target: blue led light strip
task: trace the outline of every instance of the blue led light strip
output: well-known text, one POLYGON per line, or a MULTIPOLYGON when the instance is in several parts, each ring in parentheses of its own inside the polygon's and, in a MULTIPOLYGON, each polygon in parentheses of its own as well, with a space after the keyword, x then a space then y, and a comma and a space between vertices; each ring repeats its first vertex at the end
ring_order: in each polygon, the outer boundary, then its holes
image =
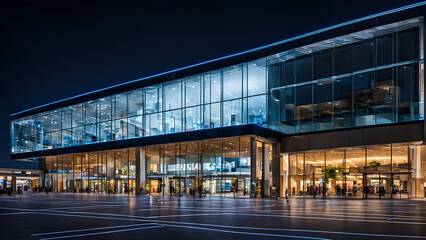
POLYGON ((301 35, 277 42, 266 45, 245 51, 214 59, 203 62, 180 68, 149 76, 130 81, 112 86, 78 95, 68 98, 46 104, 42 105, 22 111, 14 113, 9 116, 11 116, 19 114, 36 109, 47 106, 84 96, 103 91, 121 86, 148 79, 164 75, 199 66, 218 61, 234 57, 261 50, 278 45, 299 39, 320 33, 333 29, 348 25, 366 20, 377 17, 386 15, 405 10, 421 6, 426 5, 426 1, 421 2, 394 9, 371 15, 353 20, 338 24, 301 35))

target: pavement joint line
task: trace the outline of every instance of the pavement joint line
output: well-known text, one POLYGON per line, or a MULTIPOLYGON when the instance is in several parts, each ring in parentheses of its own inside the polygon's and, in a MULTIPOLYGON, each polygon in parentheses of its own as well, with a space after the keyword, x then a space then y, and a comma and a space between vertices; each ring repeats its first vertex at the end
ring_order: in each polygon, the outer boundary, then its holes
MULTIPOLYGON (((311 232, 329 234, 353 235, 360 236, 385 237, 398 238, 422 239, 426 239, 426 236, 402 235, 381 234, 367 233, 340 232, 335 231, 315 230, 293 229, 285 229, 263 228, 248 227, 234 226, 229 226, 209 224, 181 222, 169 221, 155 220, 127 218, 109 217, 90 216, 84 215, 79 215, 64 213, 37 212, 37 214, 55 215, 64 216, 78 217, 89 218, 94 218, 109 219, 120 220, 135 221, 150 222, 156 224, 168 224, 172 223, 176 224, 191 225, 210 226, 226 228, 247 229, 267 230, 276 231, 290 231, 307 232, 311 232)), ((127 215, 121 215, 124 217, 130 217, 127 215)))
POLYGON ((291 238, 309 239, 320 240, 331 240, 327 238, 308 237, 304 236, 292 235, 280 235, 276 234, 260 233, 248 232, 234 231, 218 229, 206 228, 190 226, 180 226, 165 224, 161 224, 164 226, 177 227, 184 228, 197 229, 201 230, 212 231, 228 233, 236 234, 251 235, 265 236, 272 237, 291 238))
POLYGON ((157 228, 164 227, 160 225, 158 226, 152 226, 136 228, 127 229, 115 230, 110 231, 93 233, 83 234, 71 235, 54 237, 46 238, 39 239, 42 240, 50 240, 57 239, 70 238, 81 237, 97 235, 107 234, 120 232, 131 231, 147 229, 157 228))
POLYGON ((115 226, 101 227, 86 229, 82 229, 70 230, 53 232, 43 233, 32 234, 31 236, 36 236, 53 235, 65 233, 78 232, 94 231, 96 230, 109 229, 117 228, 130 227, 139 226, 143 226, 151 224, 152 223, 146 223, 142 224, 135 224, 125 225, 115 226))
MULTIPOLYGON (((268 210, 273 213, 277 212, 276 216, 285 216, 281 214, 277 215, 280 213, 284 213, 291 214, 292 217, 297 214, 312 215, 323 216, 321 215, 332 216, 338 216, 340 217, 345 216, 349 216, 353 218, 363 219, 367 218, 374 219, 381 219, 381 217, 394 217, 391 219, 410 220, 426 220, 426 217, 415 217, 411 216, 393 215, 374 214, 350 213, 338 213, 324 212, 320 212, 312 213, 304 211, 284 210, 268 210)), ((206 211, 223 212, 223 210, 205 209, 196 209, 188 207, 181 208, 165 207, 163 208, 179 211, 177 210, 192 211, 206 211)), ((232 211, 226 210, 226 211, 238 214, 241 213, 249 213, 251 212, 232 211)), ((264 213, 266 210, 258 210, 254 209, 253 212, 257 212, 264 213)), ((140 208, 138 211, 142 211, 140 208)))

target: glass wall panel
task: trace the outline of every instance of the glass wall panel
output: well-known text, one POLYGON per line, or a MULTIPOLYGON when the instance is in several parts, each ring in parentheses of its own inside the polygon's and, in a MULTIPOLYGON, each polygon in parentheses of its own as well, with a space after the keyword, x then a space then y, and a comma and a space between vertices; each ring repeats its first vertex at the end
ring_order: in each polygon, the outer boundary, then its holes
POLYGON ((129 167, 128 156, 128 149, 121 149, 119 150, 115 150, 115 176, 116 186, 115 192, 118 193, 125 193, 125 194, 129 193, 128 182, 129 167))
POLYGON ((355 45, 355 71, 374 67, 374 42, 370 39, 361 42, 355 45))
POLYGON ((309 197, 321 197, 325 193, 323 188, 325 180, 324 181, 325 163, 325 151, 316 151, 310 152, 305 153, 305 166, 304 170, 306 186, 305 186, 305 195, 309 197))
POLYGON ((146 121, 145 122, 146 129, 145 130, 146 136, 153 136, 158 135, 163 133, 162 120, 162 115, 161 113, 158 113, 154 114, 150 114, 145 116, 146 121))
POLYGON ((354 77, 354 125, 356 126, 375 125, 375 105, 374 82, 374 72, 364 72, 366 73, 355 74, 354 77))
POLYGON ((229 69, 223 70, 223 99, 224 101, 237 98, 241 98, 242 96, 242 67, 240 66, 236 66, 234 67, 229 69))
POLYGON ((135 90, 128 93, 128 116, 131 117, 135 116, 139 116, 143 114, 143 109, 142 94, 142 90, 140 89, 136 90, 135 90))
POLYGON ((180 108, 182 107, 182 90, 181 88, 182 84, 180 80, 176 81, 174 81, 165 85, 164 86, 164 92, 163 96, 164 102, 164 111, 180 108))
POLYGON ((231 126, 238 125, 242 124, 242 102, 241 98, 236 100, 228 101, 223 103, 223 126, 231 126))
POLYGON ((201 107, 191 107, 193 108, 188 108, 185 110, 186 114, 186 131, 191 131, 195 130, 202 129, 201 112, 201 107))
POLYGON ((353 71, 353 47, 354 46, 350 45, 348 46, 344 46, 336 48, 335 51, 334 55, 335 59, 335 65, 334 67, 335 75, 340 75, 350 73, 353 71))
POLYGON ((173 110, 175 111, 171 111, 165 112, 165 117, 164 121, 165 127, 165 133, 174 133, 181 132, 182 130, 182 110, 173 110))
POLYGON ((313 73, 314 79, 320 79, 332 76, 333 70, 333 49, 327 49, 329 50, 320 51, 313 54, 313 65, 314 71, 313 73))
POLYGON ((143 135, 143 116, 135 116, 137 117, 132 117, 128 118, 128 138, 135 138, 142 137, 143 135))
POLYGON ((145 95, 145 113, 153 113, 158 112, 162 110, 162 85, 153 85, 155 86, 151 86, 144 89, 145 95))
POLYGON ((98 104, 96 100, 94 101, 90 101, 85 104, 84 113, 85 111, 85 124, 92 124, 97 122, 97 112, 98 104))
POLYGON ((365 148, 361 147, 359 148, 350 148, 346 149, 346 166, 345 170, 346 180, 346 188, 347 198, 363 198, 364 180, 364 172, 366 161, 366 153, 365 148))
POLYGON ((99 99, 98 103, 99 109, 98 114, 98 118, 100 122, 108 121, 112 119, 112 97, 107 97, 99 99))
POLYGON ((333 89, 331 81, 323 81, 319 83, 313 84, 314 89, 313 110, 313 131, 320 131, 325 130, 332 129, 333 123, 332 121, 333 117, 333 105, 332 96, 333 98, 332 89, 333 89))
POLYGON ((281 97, 281 115, 280 117, 282 125, 281 126, 281 130, 286 133, 295 133, 296 131, 296 122, 297 124, 296 117, 297 112, 296 103, 296 89, 297 88, 293 87, 291 88, 287 88, 283 89, 280 93, 281 97))
POLYGON ((377 50, 377 66, 388 65, 393 63, 394 55, 394 46, 393 42, 394 38, 393 34, 389 34, 389 35, 382 36, 377 38, 376 42, 377 50))
POLYGON ((396 88, 398 98, 397 101, 397 105, 398 111, 397 115, 400 122, 411 121, 409 120, 419 119, 419 88, 418 79, 419 81, 418 73, 419 75, 418 63, 416 63, 398 67, 398 77, 397 90, 396 88))
POLYGON ((266 60, 262 59, 257 61, 248 63, 248 96, 267 93, 266 92, 266 60))
POLYGON ((300 83, 310 81, 312 80, 312 55, 305 55, 307 56, 300 57, 297 59, 296 59, 294 64, 295 68, 295 75, 296 83, 300 83))
POLYGON ((186 99, 185 106, 188 107, 197 105, 201 104, 201 81, 200 76, 194 76, 196 77, 191 77, 186 79, 186 85, 185 83, 186 93, 186 99))
POLYGON ((338 78, 334 83, 334 99, 333 103, 334 121, 334 128, 347 128, 352 126, 352 77, 347 77, 345 78, 338 78))
POLYGON ((127 123, 127 119, 119 119, 121 120, 117 120, 113 121, 112 132, 112 139, 115 140, 120 140, 127 139, 127 134, 128 128, 127 123))
POLYGON ((367 166, 366 164, 367 179, 365 188, 366 198, 390 198, 391 196, 392 179, 391 172, 391 146, 373 146, 367 148, 367 166))
POLYGON ((266 125, 267 123, 266 100, 266 96, 264 95, 259 95, 261 96, 252 97, 248 98, 248 123, 253 123, 262 125, 266 125))
POLYGON ((312 85, 301 85, 303 86, 296 87, 296 117, 297 123, 296 128, 296 132, 310 132, 312 127, 312 85))
POLYGON ((398 62, 402 62, 417 59, 419 58, 419 28, 414 28, 403 31, 397 33, 398 39, 398 62))
POLYGON ((324 177, 326 182, 325 187, 326 185, 326 197, 331 198, 338 198, 345 197, 346 192, 345 185, 345 177, 344 173, 345 165, 345 151, 338 149, 326 150, 326 165, 324 173, 324 177))
POLYGON ((111 121, 106 121, 108 122, 103 122, 98 125, 99 127, 99 142, 103 142, 110 141, 113 139, 112 130, 112 126, 111 121))
POLYGON ((394 118, 395 95, 394 76, 393 68, 389 68, 391 69, 386 69, 380 70, 376 72, 376 122, 377 124, 386 123, 391 123, 395 121, 394 118))

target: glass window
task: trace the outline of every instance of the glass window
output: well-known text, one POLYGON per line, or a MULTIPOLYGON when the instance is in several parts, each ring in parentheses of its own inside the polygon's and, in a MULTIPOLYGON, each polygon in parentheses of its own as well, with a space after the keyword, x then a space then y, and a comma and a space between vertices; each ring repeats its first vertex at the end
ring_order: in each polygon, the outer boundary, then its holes
POLYGON ((83 144, 83 127, 75 127, 77 128, 73 128, 72 133, 72 137, 74 147, 75 145, 79 145, 83 144))
POLYGON ((295 60, 295 71, 296 83, 300 83, 310 81, 312 80, 312 55, 305 55, 307 56, 299 57, 299 58, 295 60))
POLYGON ((376 73, 376 123, 380 124, 383 123, 390 123, 394 122, 394 107, 395 93, 393 77, 393 68, 388 69, 378 70, 376 73))
POLYGON ((411 60, 418 59, 419 57, 419 28, 414 28, 403 31, 397 33, 398 39, 398 62, 408 61, 411 60))
POLYGON ((393 63, 393 48, 394 50, 393 42, 394 36, 391 34, 383 36, 379 37, 378 37, 376 41, 377 45, 377 66, 387 65, 393 63))
MULTIPOLYGON (((42 131, 45 132, 51 132, 51 118, 50 114, 44 114, 40 119, 42 126, 42 131)), ((32 136, 34 133, 31 120, 29 120, 26 122, 27 126, 23 135, 24 136, 32 136)))
POLYGON ((162 120, 162 114, 160 113, 155 113, 157 114, 152 114, 146 115, 145 120, 146 118, 145 128, 146 126, 145 132, 147 135, 145 136, 153 136, 158 135, 163 133, 162 120))
POLYGON ((281 68, 280 77, 282 85, 288 85, 293 84, 296 82, 295 79, 295 68, 294 59, 290 60, 289 60, 283 63, 281 63, 281 68))
POLYGON ((89 124, 91 125, 86 125, 84 128, 84 144, 96 143, 97 141, 97 124, 89 124))
MULTIPOLYGON (((51 135, 51 142, 52 148, 60 148, 62 145, 62 135, 61 131, 55 131, 57 132, 52 132, 51 135)), ((32 140, 33 144, 31 145, 34 145, 34 141, 32 137, 32 140)))
POLYGON ((220 103, 210 104, 210 110, 211 110, 209 126, 212 128, 216 127, 220 127, 221 125, 221 110, 220 103))
POLYGON ((61 130, 61 111, 53 111, 50 116, 51 116, 51 131, 56 131, 61 130))
POLYGON ((143 131, 142 133, 143 127, 143 123, 142 116, 135 116, 137 117, 132 117, 128 119, 128 138, 133 138, 142 137, 143 135, 143 131))
POLYGON ((113 134, 112 136, 113 140, 118 140, 127 139, 127 119, 119 119, 121 120, 117 120, 113 121, 114 124, 112 130, 113 130, 113 134))
POLYGON ((164 113, 165 115, 164 124, 165 122, 165 133, 173 133, 182 132, 182 110, 178 109, 180 110, 169 111, 164 113))
POLYGON ((352 71, 353 59, 353 49, 352 45, 348 45, 350 46, 344 46, 336 48, 335 53, 335 71, 334 75, 340 75, 353 72, 352 71))
POLYGON ((356 126, 375 125, 375 118, 374 79, 374 72, 367 72, 363 73, 354 75, 354 125, 356 126))
POLYGON ((195 76, 186 79, 186 85, 185 83, 186 89, 186 107, 194 106, 196 105, 200 105, 201 103, 201 83, 200 76, 195 76))
POLYGON ((62 147, 67 147, 72 146, 72 133, 71 129, 64 129, 66 130, 62 130, 62 147))
POLYGON ((295 99, 296 93, 296 88, 294 87, 290 87, 288 88, 282 89, 280 92, 280 99, 281 97, 280 105, 281 103, 280 117, 282 125, 281 126, 281 130, 285 133, 295 133, 296 129, 295 130, 296 124, 296 97, 295 99))
POLYGON ((97 101, 90 101, 86 103, 85 104, 84 112, 85 114, 85 124, 92 124, 97 122, 97 101))
POLYGON ((319 83, 313 84, 314 88, 313 116, 314 131, 320 131, 325 130, 332 129, 332 120, 333 110, 332 99, 333 95, 332 90, 332 81, 324 81, 319 83))
POLYGON ((68 129, 72 127, 72 109, 71 107, 67 107, 62 109, 62 121, 61 119, 62 125, 62 129, 68 129))
POLYGON ((308 85, 304 85, 296 87, 296 117, 297 121, 296 132, 311 132, 312 130, 312 85, 310 84, 308 85))
POLYGON ((143 114, 142 94, 142 90, 140 89, 136 90, 135 90, 128 93, 128 115, 132 117, 133 116, 138 116, 143 114))
POLYGON ((257 61, 248 63, 248 96, 256 95, 258 94, 262 94, 266 92, 266 59, 262 59, 257 61))
MULTIPOLYGON (((136 165, 136 149, 134 148, 129 148, 129 178, 136 178, 136 170, 137 172, 136 165)), ((131 188, 130 190, 131 194, 133 191, 131 188)))
POLYGON ((112 119, 112 97, 107 97, 99 99, 98 103, 99 105, 98 118, 100 122, 108 121, 112 119))
POLYGON ((153 113, 158 112, 162 110, 162 85, 158 85, 154 86, 145 88, 145 113, 153 113))
POLYGON ((212 103, 217 102, 219 102, 221 99, 222 88, 221 73, 219 72, 215 72, 210 74, 210 91, 211 101, 212 103))
POLYGON ((374 44, 373 40, 370 39, 356 44, 355 49, 355 70, 367 69, 370 68, 374 67, 374 44))
POLYGON ((97 126, 99 126, 99 142, 103 142, 110 141, 113 139, 112 136, 112 126, 111 121, 108 121, 106 122, 101 123, 97 126))
POLYGON ((242 101, 243 100, 239 99, 238 100, 228 101, 223 103, 223 126, 231 126, 238 125, 242 123, 242 101))
POLYGON ((164 85, 164 92, 163 97, 165 106, 164 110, 170 110, 180 108, 182 107, 182 95, 181 84, 182 86, 181 80, 177 80, 179 81, 173 81, 173 82, 166 85, 164 85))
POLYGON ((334 118, 334 128, 348 128, 352 126, 352 77, 348 77, 344 78, 338 78, 334 83, 334 100, 333 104, 334 118))
POLYGON ((259 95, 261 96, 252 97, 248 98, 248 122, 258 124, 264 125, 268 122, 266 122, 267 118, 266 113, 266 96, 264 95, 259 95))
POLYGON ((397 92, 398 100, 397 98, 398 116, 398 121, 406 121, 415 120, 419 118, 419 73, 418 64, 416 63, 414 64, 406 65, 398 67, 398 77, 397 92))
POLYGON ((314 79, 319 79, 332 76, 332 70, 333 64, 332 53, 333 55, 332 49, 327 49, 329 50, 320 51, 313 54, 314 79))
POLYGON ((127 118, 127 95, 126 93, 116 94, 113 103, 115 103, 115 119, 127 118))
POLYGON ((145 149, 145 154, 147 170, 147 175, 150 176, 162 174, 162 166, 160 156, 160 150, 159 146, 152 146, 154 147, 149 147, 145 149))
POLYGON ((186 129, 187 131, 191 131, 195 130, 202 129, 201 114, 201 107, 191 107, 193 108, 189 108, 185 109, 186 113, 186 129))
POLYGON ((242 97, 242 67, 240 66, 234 66, 233 68, 227 69, 223 71, 223 80, 224 88, 223 86, 224 92, 224 100, 228 100, 242 97))

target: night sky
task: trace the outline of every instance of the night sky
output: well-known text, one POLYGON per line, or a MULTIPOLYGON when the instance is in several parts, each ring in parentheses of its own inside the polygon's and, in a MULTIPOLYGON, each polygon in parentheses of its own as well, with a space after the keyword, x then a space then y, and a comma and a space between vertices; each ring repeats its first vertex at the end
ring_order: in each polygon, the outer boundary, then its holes
POLYGON ((383 11, 407 5, 418 1, 363 0, 351 1, 287 1, 269 0, 247 1, 201 1, 193 2, 175 1, 171 2, 159 1, 76 1, 62 0, 58 1, 26 0, 0 0, 0 77, 1 81, 0 128, 0 167, 20 167, 9 160, 9 114, 77 95, 143 77, 254 48, 325 27, 383 11))

